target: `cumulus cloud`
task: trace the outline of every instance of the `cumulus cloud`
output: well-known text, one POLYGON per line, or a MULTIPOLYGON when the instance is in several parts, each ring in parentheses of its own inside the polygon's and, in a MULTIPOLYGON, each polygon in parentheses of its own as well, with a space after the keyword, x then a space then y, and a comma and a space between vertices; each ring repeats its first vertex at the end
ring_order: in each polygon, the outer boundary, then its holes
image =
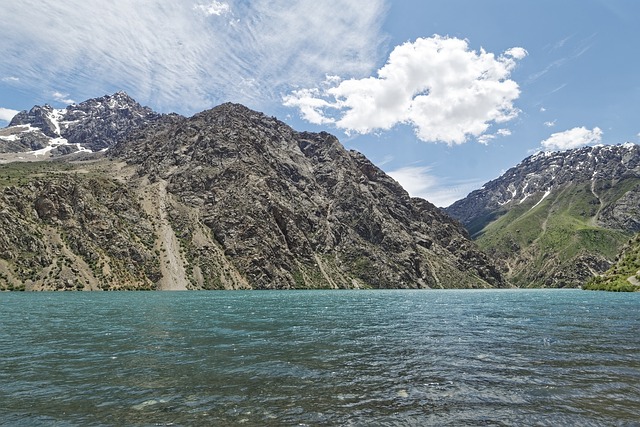
POLYGON ((9 122, 15 115, 19 113, 19 111, 0 107, 0 121, 4 121, 9 122))
POLYGON ((552 120, 554 121, 548 121, 544 122, 544 125, 547 127, 554 127, 556 123, 556 120, 552 120))
POLYGON ((386 173, 400 183, 407 192, 413 197, 419 197, 429 201, 435 205, 441 207, 446 207, 450 205, 454 202, 463 198, 471 191, 481 186, 483 183, 477 180, 472 180, 453 182, 447 182, 431 173, 431 168, 427 166, 406 166, 386 173))
POLYGON ((596 144, 601 142, 603 133, 600 128, 596 127, 590 130, 585 127, 575 127, 575 128, 562 132, 554 133, 547 139, 541 142, 543 149, 551 151, 552 150, 566 150, 580 147, 592 144, 596 144))
POLYGON ((502 123, 513 119, 519 112, 512 103, 519 97, 520 91, 517 83, 509 78, 518 60, 526 56, 526 50, 518 47, 510 49, 498 56, 483 50, 477 51, 471 50, 466 40, 435 35, 429 38, 419 38, 414 42, 408 42, 394 48, 384 66, 378 70, 376 76, 327 81, 322 86, 296 90, 284 97, 284 105, 298 108, 303 118, 315 124, 331 123, 347 132, 366 134, 378 130, 387 130, 399 124, 407 124, 413 127, 418 138, 424 141, 438 141, 454 144, 464 143, 470 136, 477 138, 484 134, 492 123, 502 123))
POLYGON ((263 103, 280 104, 281 96, 293 88, 310 87, 330 73, 358 76, 370 73, 377 63, 384 38, 381 34, 385 0, 371 0, 366 7, 350 0, 224 0, 200 0, 186 1, 154 0, 140 1, 118 0, 96 3, 83 0, 23 0, 4 3, 0 19, 0 75, 14 76, 35 91, 50 93, 55 90, 83 99, 123 89, 140 102, 163 111, 193 112, 227 101, 241 102, 258 109, 263 103))

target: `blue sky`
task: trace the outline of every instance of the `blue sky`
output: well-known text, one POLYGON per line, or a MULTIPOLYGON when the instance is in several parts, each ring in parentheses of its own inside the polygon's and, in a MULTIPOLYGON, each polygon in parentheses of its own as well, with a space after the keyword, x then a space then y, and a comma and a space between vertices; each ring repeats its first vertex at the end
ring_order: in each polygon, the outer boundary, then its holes
POLYGON ((162 0, 97 2, 82 0, 27 0, 3 2, 0 22, 0 127, 16 112, 45 102, 57 107, 124 89, 141 103, 159 111, 189 115, 227 101, 239 102, 279 118, 300 130, 326 130, 337 135, 346 147, 356 149, 398 180, 412 195, 423 197, 442 207, 450 204, 538 150, 559 150, 600 143, 640 142, 640 124, 636 115, 640 104, 640 75, 637 43, 640 38, 640 2, 633 0, 407 0, 387 1, 307 0, 295 1, 273 0, 162 0))

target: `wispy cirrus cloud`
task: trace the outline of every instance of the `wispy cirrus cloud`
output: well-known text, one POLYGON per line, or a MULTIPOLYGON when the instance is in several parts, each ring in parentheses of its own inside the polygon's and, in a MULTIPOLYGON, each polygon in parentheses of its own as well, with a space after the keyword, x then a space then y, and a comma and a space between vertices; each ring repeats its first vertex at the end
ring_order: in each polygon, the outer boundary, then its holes
POLYGON ((466 40, 435 35, 403 44, 394 48, 386 64, 378 70, 376 76, 341 80, 333 76, 322 85, 296 90, 284 97, 285 105, 298 108, 303 118, 315 124, 333 124, 344 131, 363 134, 390 129, 399 124, 407 124, 413 127, 418 138, 424 141, 438 141, 450 144, 462 144, 470 137, 480 138, 493 123, 502 123, 517 117, 518 111, 513 102, 519 97, 520 91, 517 83, 509 78, 516 63, 527 55, 526 49, 518 47, 510 49, 498 56, 483 50, 477 51, 471 50, 466 40))
MULTIPOLYGON (((589 51, 593 44, 593 39, 597 36, 597 32, 585 38, 577 41, 571 52, 548 63, 543 69, 531 74, 526 82, 531 83, 537 80, 554 69, 562 67, 567 63, 580 57, 589 51)), ((574 38, 573 35, 556 42, 549 50, 551 52, 566 50, 565 47, 568 41, 574 38)), ((564 84, 550 92, 552 93, 556 92, 566 86, 566 84, 564 84)))
POLYGON ((385 10, 385 0, 373 0, 365 7, 348 0, 296 0, 257 0, 249 2, 238 0, 199 0, 187 1, 151 0, 143 2, 120 0, 98 3, 81 0, 24 0, 19 2, 6 2, 0 15, 0 57, 0 75, 11 75, 45 94, 54 91, 72 94, 73 98, 84 99, 120 89, 126 90, 139 101, 162 110, 177 110, 184 113, 193 112, 226 101, 242 102, 257 108, 264 102, 279 102, 282 94, 294 87, 305 87, 322 80, 327 73, 363 75, 375 66, 384 38, 381 34, 382 16, 385 10))
POLYGON ((447 179, 443 179, 432 174, 432 168, 428 166, 408 166, 386 172, 390 176, 400 183, 407 192, 413 197, 420 197, 440 207, 446 207, 458 200, 464 198, 467 194, 481 186, 484 182, 477 180, 472 180, 452 181, 447 179))

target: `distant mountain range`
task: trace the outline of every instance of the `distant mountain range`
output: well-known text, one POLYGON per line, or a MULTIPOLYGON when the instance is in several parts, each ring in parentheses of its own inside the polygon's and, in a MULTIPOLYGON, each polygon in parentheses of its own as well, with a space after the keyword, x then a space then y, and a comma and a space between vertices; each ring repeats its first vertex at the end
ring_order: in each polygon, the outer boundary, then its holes
POLYGON ((0 134, 0 226, 0 289, 41 290, 195 289, 398 288, 481 288, 509 286, 491 260, 469 239, 464 227, 427 201, 409 197, 402 187, 359 153, 346 150, 333 135, 325 133, 298 132, 278 120, 236 104, 225 104, 188 118, 177 115, 161 115, 141 106, 123 92, 59 109, 40 105, 18 114, 0 134))
POLYGON ((237 104, 226 104, 190 117, 158 114, 120 92, 59 109, 47 105, 20 112, 0 134, 0 289, 50 290, 185 289, 405 288, 578 287, 589 281, 589 288, 634 290, 634 241, 627 243, 640 229, 640 147, 629 143, 534 155, 443 211, 422 199, 412 198, 392 179, 358 152, 347 150, 331 134, 297 132, 284 123, 237 104))
POLYGON ((579 287, 592 276, 602 273, 612 265, 622 247, 633 234, 640 231, 640 146, 627 143, 622 145, 587 147, 563 152, 539 153, 528 158, 496 179, 447 208, 446 212, 463 223, 481 248, 496 260, 507 277, 513 284, 523 287, 579 287))

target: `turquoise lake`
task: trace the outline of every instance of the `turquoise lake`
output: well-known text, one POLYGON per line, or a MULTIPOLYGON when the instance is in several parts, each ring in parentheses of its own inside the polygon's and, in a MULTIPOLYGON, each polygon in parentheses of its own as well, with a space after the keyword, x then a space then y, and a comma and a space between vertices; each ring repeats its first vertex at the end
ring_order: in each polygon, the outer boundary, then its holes
POLYGON ((0 293, 0 425, 17 426, 185 425, 308 426, 408 426, 521 425, 640 426, 640 293, 623 294, 569 290, 403 291, 269 291, 70 293, 0 293))

